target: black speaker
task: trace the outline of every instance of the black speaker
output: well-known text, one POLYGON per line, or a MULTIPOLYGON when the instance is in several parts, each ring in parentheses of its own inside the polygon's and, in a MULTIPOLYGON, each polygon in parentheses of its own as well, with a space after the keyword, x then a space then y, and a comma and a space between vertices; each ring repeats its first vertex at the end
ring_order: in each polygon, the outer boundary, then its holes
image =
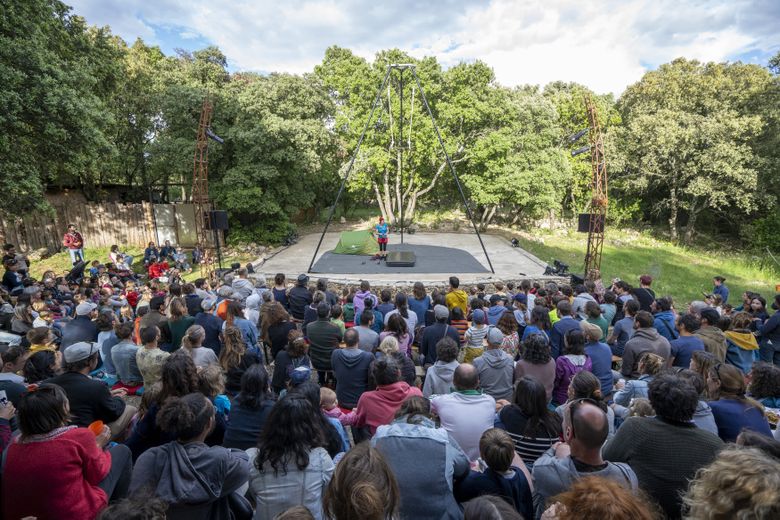
MULTIPOLYGON (((582 213, 578 217, 578 232, 584 232, 586 233, 590 231, 590 226, 591 214, 582 213)), ((594 215, 597 219, 595 232, 601 232, 604 227, 604 219, 602 215, 594 215)))
POLYGON ((220 210, 213 211, 209 211, 206 216, 206 220, 205 225, 206 229, 213 230, 218 230, 225 231, 229 229, 227 212, 220 210))

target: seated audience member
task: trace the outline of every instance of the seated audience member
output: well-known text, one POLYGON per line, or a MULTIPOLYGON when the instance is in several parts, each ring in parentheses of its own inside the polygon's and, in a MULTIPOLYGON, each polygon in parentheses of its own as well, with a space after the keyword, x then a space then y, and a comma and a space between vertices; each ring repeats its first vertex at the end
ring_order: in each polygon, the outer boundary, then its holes
POLYGON ((688 313, 679 316, 676 321, 676 329, 679 335, 677 338, 670 341, 671 353, 669 361, 669 366, 674 367, 689 368, 693 352, 705 349, 704 344, 699 337, 695 336, 695 332, 699 330, 701 323, 699 319, 695 314, 688 313))
POLYGON ((127 495, 132 466, 127 446, 117 445, 105 450, 112 435, 107 425, 96 435, 89 429, 69 425, 69 404, 64 391, 56 385, 44 384, 25 393, 19 401, 17 420, 21 435, 9 447, 4 456, 4 466, 2 482, 2 501, 3 517, 9 519, 29 518, 74 520, 93 519, 110 501, 123 498, 127 495))
POLYGON ((776 408, 780 408, 780 366, 760 361, 753 364, 749 377, 750 382, 747 390, 750 396, 766 407, 776 408))
POLYGON ((729 328, 725 333, 727 342, 726 359, 726 363, 737 367, 745 374, 749 373, 755 361, 759 360, 759 346, 751 329, 753 318, 749 313, 741 312, 732 316, 729 328))
MULTIPOLYGON (((284 308, 279 302, 275 302, 271 307, 268 314, 267 333, 267 339, 270 344, 271 354, 272 359, 275 359, 279 352, 283 351, 288 344, 288 336, 291 331, 296 330, 296 325, 290 320, 290 316, 284 308)), ((265 328, 266 323, 262 324, 265 328)))
MULTIPOLYGON (((157 423, 157 414, 162 407, 170 398, 183 396, 190 393, 195 393, 199 391, 199 382, 196 368, 191 358, 183 352, 177 352, 167 358, 163 363, 161 373, 161 386, 158 391, 152 390, 147 411, 134 426, 126 443, 133 453, 133 460, 137 459, 139 455, 148 449, 175 440, 175 436, 162 430, 157 423)), ((150 388, 145 387, 145 400, 150 388)))
POLYGON ((622 357, 624 352, 626 343, 633 336, 634 330, 634 321, 636 313, 639 311, 639 304, 635 299, 630 299, 623 304, 623 317, 616 321, 612 332, 607 341, 614 355, 622 357))
POLYGON ((705 380, 697 373, 688 369, 684 369, 677 373, 679 377, 689 382, 695 388, 697 393, 700 397, 692 421, 698 427, 716 435, 718 434, 718 429, 711 408, 707 402, 701 398, 706 394, 706 387, 705 380))
POLYGON ((238 301, 230 301, 227 307, 226 319, 223 328, 223 333, 226 328, 230 326, 238 328, 241 332, 247 350, 256 354, 262 361, 263 355, 262 351, 259 347, 259 340, 256 325, 252 323, 243 316, 243 309, 241 305, 238 301))
POLYGON ((194 323, 194 317, 189 315, 184 299, 180 297, 173 297, 170 303, 169 310, 170 316, 167 323, 171 336, 171 342, 170 346, 167 350, 171 352, 178 350, 181 346, 181 342, 187 331, 194 323))
POLYGON ((115 369, 119 384, 130 392, 143 385, 143 377, 137 365, 137 354, 139 347, 132 341, 133 327, 132 322, 116 323, 115 329, 116 335, 119 342, 111 348, 110 355, 115 369))
POLYGON ((670 342, 678 338, 679 334, 675 326, 675 314, 673 310, 673 300, 669 297, 662 297, 654 300, 651 306, 651 310, 654 320, 653 326, 659 334, 665 338, 670 342))
POLYGON ((223 320, 213 312, 216 306, 216 300, 212 298, 206 298, 201 301, 200 306, 202 310, 195 315, 194 324, 204 327, 205 337, 202 345, 207 348, 213 350, 216 355, 219 356, 221 349, 220 335, 222 331, 223 324, 223 320))
POLYGON ((615 432, 615 417, 616 413, 613 408, 607 405, 607 401, 601 391, 599 382, 595 375, 589 372, 580 372, 573 377, 568 390, 568 401, 555 409, 556 414, 563 420, 565 419, 565 411, 567 406, 574 401, 587 400, 591 401, 601 408, 607 414, 608 424, 608 438, 611 438, 615 432))
POLYGON ((234 400, 230 410, 229 419, 222 444, 227 448, 233 448, 245 450, 257 445, 260 433, 275 402, 269 387, 267 371, 260 365, 253 365, 241 377, 241 390, 234 400))
POLYGON ((409 331, 407 323, 400 314, 390 314, 386 324, 385 325, 385 330, 380 333, 379 337, 380 343, 387 337, 392 337, 396 339, 399 345, 400 351, 406 356, 410 358, 411 354, 412 336, 409 331))
POLYGON ((374 360, 374 356, 358 348, 359 334, 355 329, 348 329, 344 335, 345 348, 333 350, 331 363, 336 380, 336 385, 335 389, 340 406, 346 409, 351 409, 355 407, 360 397, 368 388, 368 376, 370 367, 374 360))
POLYGON ((681 518, 681 496, 698 469, 709 464, 723 447, 723 443, 717 436, 695 426, 691 421, 699 399, 696 389, 685 380, 673 375, 660 375, 649 384, 649 399, 656 413, 656 417, 630 417, 621 426, 602 452, 605 459, 614 462, 626 462, 635 471, 641 488, 660 504, 666 515, 672 518, 681 518))
POLYGON ((521 339, 524 342, 529 337, 533 335, 545 335, 548 343, 549 343, 552 325, 550 321, 549 313, 547 308, 538 304, 531 310, 529 322, 523 331, 521 339))
POLYGON ((298 384, 290 391, 290 395, 300 395, 306 398, 320 412, 314 419, 325 434, 326 442, 325 447, 332 459, 336 461, 341 457, 338 455, 349 450, 350 442, 345 430, 338 419, 327 412, 329 409, 333 415, 337 414, 341 416, 342 412, 335 407, 336 399, 334 391, 326 387, 321 387, 309 379, 298 384), (328 394, 332 399, 332 406, 327 406, 328 394))
POLYGON ((191 393, 183 396, 170 398, 157 413, 157 422, 162 431, 176 439, 157 447, 153 447, 143 453, 137 460, 133 473, 131 492, 147 491, 164 500, 169 505, 166 517, 171 520, 190 518, 206 518, 218 520, 229 520, 234 518, 230 511, 229 496, 247 482, 249 475, 248 455, 243 451, 227 449, 220 446, 209 446, 203 441, 208 437, 215 425, 215 410, 210 401, 201 393, 191 393))
POLYGON ((538 334, 534 334, 524 339, 521 359, 517 361, 514 371, 514 380, 515 382, 524 377, 531 377, 535 379, 544 386, 548 403, 552 398, 552 394, 555 382, 556 372, 556 362, 550 353, 550 344, 546 337, 538 334))
POLYGON ((162 366, 171 354, 164 351, 159 348, 158 344, 160 340, 160 331, 157 325, 145 328, 141 328, 140 337, 143 347, 138 349, 136 353, 136 364, 143 378, 144 387, 148 388, 160 381, 162 366))
POLYGON ((687 507, 687 518, 731 518, 735 519, 748 518, 763 519, 780 518, 780 461, 755 448, 726 447, 711 464, 699 470, 695 478, 691 483, 684 500, 687 507))
POLYGON ((274 405, 261 432, 257 447, 247 451, 251 462, 249 489, 256 503, 255 520, 269 519, 293 506, 300 505, 307 507, 316 519, 322 519, 322 497, 334 471, 334 464, 325 447, 327 443, 326 435, 322 428, 321 414, 304 395, 288 394, 274 405))
POLYGON ((603 316, 602 317, 600 305, 594 301, 588 301, 585 306, 585 310, 588 318, 579 322, 581 327, 583 322, 588 323, 597 326, 601 332, 601 336, 595 339, 595 341, 606 341, 608 333, 609 324, 603 316))
POLYGON ((294 330, 289 333, 290 338, 285 349, 279 351, 275 358, 274 369, 271 385, 273 390, 276 394, 280 394, 290 380, 293 371, 299 367, 306 367, 311 369, 311 362, 308 355, 308 346, 304 338, 299 331, 294 330))
POLYGON ((250 367, 256 364, 263 364, 260 356, 254 351, 248 349, 241 331, 238 327, 232 326, 227 326, 224 330, 223 335, 224 339, 222 348, 219 357, 219 363, 226 375, 226 391, 231 396, 237 394, 240 390, 240 382, 244 372, 250 367))
POLYGON ((287 296, 288 308, 293 319, 301 322, 304 318, 305 312, 305 308, 311 304, 313 300, 312 294, 307 286, 310 278, 305 274, 300 274, 297 278, 295 286, 289 289, 287 296))
POLYGON ((518 356, 520 344, 520 335, 518 331, 519 324, 514 314, 510 312, 511 313, 505 313, 499 320, 497 327, 503 334, 504 336, 501 346, 502 350, 513 360, 518 356))
POLYGON ((309 342, 309 355, 311 359, 313 368, 317 370, 320 385, 325 384, 327 373, 332 371, 331 359, 333 351, 338 349, 343 336, 339 327, 330 322, 330 307, 326 302, 321 302, 317 307, 317 319, 309 324, 305 329, 307 338, 309 342))
POLYGON ((379 450, 372 447, 367 441, 349 451, 339 463, 333 476, 327 486, 322 502, 323 517, 334 520, 355 520, 359 519, 378 520, 399 518, 399 508, 401 500, 398 484, 388 463, 379 450))
POLYGON ((541 515, 541 520, 615 519, 654 520, 660 517, 656 505, 647 500, 641 492, 633 492, 617 481, 597 476, 588 476, 577 480, 571 485, 569 490, 553 498, 553 504, 541 515))
MULTIPOLYGON (((378 347, 375 355, 376 359, 390 359, 394 361, 400 369, 401 373, 401 380, 406 382, 410 386, 415 386, 416 378, 416 370, 415 365, 411 358, 402 352, 401 352, 399 344, 395 336, 386 336, 381 341, 378 347)), ((370 378, 368 384, 372 387, 377 384, 370 378)))
MULTIPOLYGON (((356 316, 360 316, 366 307, 366 303, 371 300, 371 308, 375 310, 379 303, 377 297, 371 292, 370 281, 363 280, 360 284, 360 290, 356 292, 353 298, 353 306, 356 316)), ((389 291, 387 291, 387 302, 390 302, 391 295, 389 291)), ((382 319, 378 320, 382 325, 384 316, 382 314, 382 319)), ((392 304, 388 304, 391 306, 390 311, 392 308, 392 304)))
POLYGON ((465 338, 465 334, 469 327, 469 322, 465 318, 465 314, 460 307, 456 307, 451 311, 451 316, 450 325, 458 331, 459 337, 459 345, 464 345, 466 341, 465 338))
POLYGON ((213 364, 218 364, 218 358, 214 351, 203 346, 206 337, 205 330, 201 325, 192 325, 186 331, 181 343, 182 347, 192 358, 196 366, 200 369, 213 364))
POLYGON ((628 464, 605 461, 602 457, 601 450, 609 435, 609 418, 597 403, 586 398, 573 400, 565 406, 563 417, 563 442, 554 445, 536 460, 533 468, 535 505, 537 513, 541 513, 546 507, 546 502, 549 498, 569 490, 574 482, 583 477, 592 476, 602 477, 616 482, 630 490, 636 490, 638 486, 637 476, 628 464))
POLYGON ((567 333, 572 330, 579 330, 579 323, 573 316, 572 306, 566 298, 559 301, 556 305, 555 313, 558 319, 552 326, 550 335, 551 345, 551 353, 553 357, 557 359, 563 352, 564 348, 564 339, 567 333))
POLYGON ((210 446, 222 444, 227 424, 227 417, 230 412, 231 406, 231 402, 224 393, 225 389, 224 383, 225 379, 222 369, 217 365, 209 365, 197 371, 198 383, 198 391, 210 400, 215 408, 215 425, 211 430, 205 441, 210 446))
POLYGON ((373 310, 367 309, 362 312, 357 323, 359 324, 353 328, 359 333, 359 348, 366 352, 373 353, 379 345, 379 334, 373 330, 374 318, 373 310))
POLYGON ((104 383, 90 378, 88 374, 97 368, 99 354, 97 344, 81 342, 70 346, 64 353, 64 373, 48 380, 47 383, 56 384, 64 390, 68 398, 71 423, 77 426, 85 427, 96 421, 100 420, 109 426, 114 439, 122 437, 136 411, 135 407, 126 404, 122 398, 126 393, 125 389, 110 390, 104 383))
POLYGON ((436 427, 430 416, 430 402, 423 397, 413 396, 406 399, 396 413, 395 420, 389 425, 379 426, 371 442, 386 458, 399 485, 401 501, 399 513, 401 518, 459 517, 460 510, 453 496, 453 480, 463 478, 469 471, 469 460, 460 448, 450 438, 446 430, 436 427))
POLYGON ((428 326, 423 330, 420 352, 423 358, 421 365, 427 367, 436 363, 437 357, 436 346, 440 340, 445 337, 449 337, 457 344, 459 344, 460 338, 458 331, 447 323, 449 318, 449 311, 445 305, 436 305, 434 309, 435 323, 428 326))
MULTIPOLYGON (((617 382, 617 391, 614 395, 614 402, 622 407, 628 407, 632 399, 637 398, 648 398, 648 384, 665 369, 666 363, 661 357, 650 352, 643 352, 639 359, 638 366, 638 370, 641 375, 638 379, 617 382)), ((625 410, 622 410, 621 416, 625 418, 625 410)))
POLYGON ((453 380, 454 391, 448 394, 435 396, 431 399, 431 411, 439 417, 441 427, 447 431, 466 454, 470 461, 475 461, 479 456, 479 443, 482 433, 493 426, 496 406, 494 398, 479 391, 479 379, 478 374, 474 366, 464 362, 455 369, 453 380))
POLYGON ((92 320, 97 318, 98 313, 96 304, 87 301, 83 301, 76 306, 75 313, 75 317, 71 320, 65 323, 62 329, 62 339, 60 347, 64 352, 70 345, 80 342, 93 342, 97 340, 98 334, 97 324, 92 320))
POLYGON ((537 458, 554 444, 561 436, 561 420, 559 416, 549 409, 544 388, 541 383, 530 377, 525 376, 516 382, 512 403, 502 406, 496 416, 496 426, 503 428, 508 432, 514 443, 516 452, 530 470, 537 458))
POLYGON ((484 351, 484 341, 490 328, 485 324, 486 320, 485 312, 480 309, 475 309, 472 314, 472 325, 466 331, 464 335, 464 342, 465 340, 463 363, 471 363, 476 358, 482 355, 484 351))
POLYGON ((62 373, 62 353, 58 350, 40 350, 29 356, 26 360, 22 371, 27 384, 36 384, 62 373))
POLYGON ((622 359, 621 373, 625 376, 634 379, 638 378, 641 375, 638 370, 638 363, 640 355, 645 352, 649 352, 654 353, 660 356, 667 362, 671 354, 671 347, 668 340, 659 334, 653 326, 653 316, 649 312, 639 311, 635 317, 634 334, 626 344, 622 359))
POLYGON ((365 392, 361 395, 355 408, 349 413, 341 417, 342 424, 358 427, 367 426, 371 434, 374 434, 378 426, 391 423, 396 412, 406 398, 413 396, 422 396, 420 390, 400 380, 401 374, 397 363, 391 359, 382 359, 374 362, 372 369, 372 375, 377 386, 376 390, 365 392))
MULTIPOLYGON (((2 354, 3 367, 0 373, 0 390, 5 391, 7 398, 14 406, 18 405, 18 401, 21 396, 26 390, 24 377, 17 374, 23 369, 29 355, 19 346, 9 346, 2 354)), ((54 354, 50 350, 49 354, 54 354)))
POLYGON ((497 400, 511 398, 513 391, 512 381, 514 372, 514 364, 512 359, 501 347, 504 337, 503 333, 496 327, 491 326, 487 335, 487 347, 482 355, 474 359, 472 363, 477 371, 481 387, 484 392, 497 400))
POLYGON ((720 316, 716 309, 710 307, 706 307, 700 311, 699 315, 701 322, 701 326, 694 335, 701 339, 705 346, 705 350, 713 354, 721 362, 725 362, 726 358, 727 343, 725 334, 719 327, 720 316))
POLYGON ((585 353, 585 337, 578 325, 576 329, 569 330, 565 336, 562 354, 556 360, 556 373, 553 394, 553 403, 558 404, 564 403, 567 399, 567 392, 572 377, 576 374, 582 371, 592 371, 592 361, 585 353))
POLYGON ((711 399, 709 403, 718 429, 718 435, 725 442, 734 442, 742 429, 749 429, 772 437, 771 431, 761 405, 752 399, 746 397, 746 387, 742 371, 731 365, 719 363, 710 369, 706 383, 708 395, 711 399))
POLYGON ((611 396, 613 389, 613 374, 611 366, 612 360, 612 354, 608 345, 601 342, 602 332, 599 327, 591 323, 582 321, 580 325, 586 340, 584 351, 587 356, 591 359, 592 365, 591 370, 600 381, 602 394, 606 397, 611 396))
POLYGON ((456 492, 458 501, 462 503, 483 495, 492 495, 501 497, 525 518, 533 518, 533 503, 531 490, 528 479, 523 469, 512 464, 516 458, 513 441, 505 431, 497 428, 492 428, 482 434, 479 445, 481 459, 487 467, 482 472, 473 470, 457 485, 456 492))
POLYGON ((448 337, 444 337, 436 343, 437 358, 436 362, 431 366, 427 370, 423 387, 423 396, 429 398, 433 395, 447 394, 452 390, 454 371, 459 365, 457 358, 459 351, 458 342, 448 337))

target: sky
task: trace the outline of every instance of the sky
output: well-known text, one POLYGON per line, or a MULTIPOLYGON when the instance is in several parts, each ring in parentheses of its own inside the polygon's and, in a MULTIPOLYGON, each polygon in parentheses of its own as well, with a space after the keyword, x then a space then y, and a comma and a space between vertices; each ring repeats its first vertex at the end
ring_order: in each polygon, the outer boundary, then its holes
POLYGON ((708 61, 740 61, 765 65, 780 48, 780 0, 415 0, 222 0, 64 0, 92 25, 109 25, 114 33, 131 43, 138 37, 170 54, 176 49, 196 50, 212 44, 218 46, 228 58, 230 71, 280 72, 299 73, 310 72, 331 45, 344 47, 369 60, 380 50, 398 47, 416 57, 435 56, 444 67, 480 59, 494 69, 498 82, 507 86, 548 83, 556 80, 580 82, 597 92, 619 94, 629 85, 639 80, 644 73, 678 57, 708 61))

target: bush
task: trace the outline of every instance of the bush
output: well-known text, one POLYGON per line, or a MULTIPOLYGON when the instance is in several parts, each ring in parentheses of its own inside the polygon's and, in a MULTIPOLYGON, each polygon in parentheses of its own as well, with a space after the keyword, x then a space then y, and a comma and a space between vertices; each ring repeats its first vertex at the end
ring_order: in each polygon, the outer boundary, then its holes
POLYGON ((780 209, 765 217, 756 220, 747 226, 747 232, 746 239, 755 253, 763 252, 767 247, 774 253, 780 252, 780 209))
POLYGON ((230 220, 231 227, 227 239, 228 245, 235 245, 252 242, 263 244, 276 245, 283 244, 290 234, 296 233, 296 227, 283 217, 273 219, 270 219, 248 225, 230 220))

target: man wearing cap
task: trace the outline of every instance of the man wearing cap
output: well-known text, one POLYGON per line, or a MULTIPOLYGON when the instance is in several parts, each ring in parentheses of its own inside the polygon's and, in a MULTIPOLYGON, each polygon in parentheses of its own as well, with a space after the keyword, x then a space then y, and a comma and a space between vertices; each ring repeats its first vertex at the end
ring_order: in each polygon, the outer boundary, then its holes
POLYGON ((477 372, 483 392, 497 400, 502 399, 508 399, 512 398, 513 388, 512 384, 514 369, 513 359, 501 347, 505 335, 496 327, 492 326, 488 328, 487 339, 487 347, 483 355, 473 360, 473 364, 477 372))
POLYGON ((506 306, 505 306, 501 295, 497 294, 491 295, 489 300, 490 306, 487 311, 487 318, 488 324, 492 326, 496 326, 499 320, 507 310, 506 306))
POLYGON ((72 345, 79 342, 93 342, 97 340, 98 332, 97 326, 93 320, 98 316, 97 305, 91 302, 84 301, 76 306, 75 312, 76 316, 64 325, 62 334, 61 349, 63 351, 72 345))
POLYGON ((425 367, 432 365, 437 362, 436 346, 439 341, 445 337, 449 337, 454 340, 456 344, 460 344, 459 334, 457 330, 448 324, 449 314, 449 309, 443 305, 434 305, 434 313, 435 323, 426 327, 423 332, 422 341, 420 351, 423 357, 421 364, 425 367))
POLYGON ((289 310, 294 320, 301 321, 303 320, 306 307, 312 303, 313 297, 307 286, 309 278, 306 274, 300 274, 297 279, 296 286, 290 289, 288 293, 289 310))
POLYGON ((110 390, 105 384, 90 378, 88 374, 98 366, 99 348, 95 342, 78 342, 73 344, 63 352, 64 373, 46 381, 46 383, 55 384, 63 389, 68 398, 70 409, 71 424, 81 427, 85 427, 98 420, 102 421, 111 428, 112 439, 121 439, 137 409, 132 406, 126 405, 122 398, 126 393, 125 389, 110 390))
POLYGON ((200 304, 202 311, 195 315, 195 324, 203 327, 205 331, 205 337, 202 346, 212 349, 218 357, 221 350, 220 334, 222 330, 223 320, 213 312, 216 305, 216 300, 212 298, 202 299, 200 304))

